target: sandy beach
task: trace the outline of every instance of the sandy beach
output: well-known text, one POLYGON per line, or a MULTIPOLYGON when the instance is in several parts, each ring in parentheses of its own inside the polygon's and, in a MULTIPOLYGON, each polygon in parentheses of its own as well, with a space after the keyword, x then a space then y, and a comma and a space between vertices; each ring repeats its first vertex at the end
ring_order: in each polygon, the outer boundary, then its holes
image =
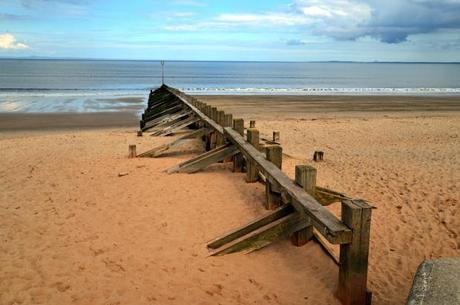
MULTIPOLYGON (((128 144, 136 144, 139 153, 170 141, 171 137, 136 137, 137 121, 134 112, 99 114, 0 114, 0 304, 337 304, 341 304, 334 296, 337 286, 337 266, 315 241, 297 249, 287 241, 281 241, 254 253, 209 257, 206 242, 265 213, 263 184, 245 184, 243 174, 232 173, 229 164, 217 164, 200 173, 168 175, 162 171, 201 152, 201 144, 193 141, 156 159, 127 159, 128 144)), ((283 150, 283 170, 293 178, 296 164, 310 164, 318 169, 318 184, 370 202, 374 207, 372 219, 368 285, 373 294, 373 305, 404 304, 417 267, 425 258, 460 257, 460 99, 452 97, 384 97, 204 96, 199 98, 245 119, 255 119, 262 136, 270 139, 273 130, 280 131, 283 150), (325 151, 325 161, 317 164, 310 159, 315 150, 325 151)))

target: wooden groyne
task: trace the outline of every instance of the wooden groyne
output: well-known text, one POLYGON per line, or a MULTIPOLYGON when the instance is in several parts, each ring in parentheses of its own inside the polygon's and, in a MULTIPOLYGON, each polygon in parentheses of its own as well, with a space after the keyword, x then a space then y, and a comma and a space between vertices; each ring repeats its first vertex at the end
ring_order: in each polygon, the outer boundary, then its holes
POLYGON ((301 246, 314 239, 320 242, 323 247, 335 260, 339 268, 339 274, 337 296, 344 305, 367 305, 371 303, 371 294, 367 289, 367 279, 371 213, 372 207, 363 200, 354 200, 343 194, 316 185, 316 168, 305 165, 298 165, 295 169, 295 180, 290 179, 282 170, 282 148, 278 142, 280 134, 275 132, 273 140, 261 139, 255 121, 251 121, 249 128, 245 129, 244 120, 209 105, 174 88, 164 85, 158 89, 150 92, 147 108, 142 116, 140 123, 141 134, 147 132, 154 136, 167 136, 182 131, 187 127, 187 131, 169 143, 156 147, 136 157, 158 157, 167 150, 182 144, 187 140, 195 138, 203 140, 205 153, 165 170, 169 173, 194 173, 218 162, 232 162, 234 172, 246 172, 246 182, 251 183, 260 182, 265 184, 266 199, 264 205, 271 212, 208 243, 212 255, 222 255, 241 251, 250 252, 266 246, 279 239, 290 238, 294 246, 301 246), (334 203, 341 203, 341 219, 337 217, 324 207, 334 203), (340 256, 335 255, 330 249, 330 245, 340 245, 340 256))

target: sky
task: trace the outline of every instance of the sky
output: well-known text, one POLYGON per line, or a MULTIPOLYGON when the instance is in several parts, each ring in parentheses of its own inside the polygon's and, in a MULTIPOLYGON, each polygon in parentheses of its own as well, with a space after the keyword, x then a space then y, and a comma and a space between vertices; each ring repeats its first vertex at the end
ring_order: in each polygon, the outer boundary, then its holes
POLYGON ((87 0, 0 0, 0 57, 23 57, 28 56, 114 59, 181 60, 283 61, 432 61, 439 62, 460 61, 460 0, 261 0, 257 1, 229 0, 133 0, 129 1, 87 0))

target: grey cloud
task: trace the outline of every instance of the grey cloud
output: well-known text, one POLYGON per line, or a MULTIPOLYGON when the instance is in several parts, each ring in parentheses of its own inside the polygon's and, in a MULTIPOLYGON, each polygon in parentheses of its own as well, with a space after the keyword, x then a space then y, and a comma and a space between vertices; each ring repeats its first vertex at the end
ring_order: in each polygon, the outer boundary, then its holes
POLYGON ((306 45, 306 42, 299 39, 293 39, 289 40, 285 43, 289 46, 295 46, 306 45))
POLYGON ((25 15, 20 15, 4 13, 0 13, 0 21, 20 21, 30 19, 30 17, 25 15))
POLYGON ((337 0, 296 0, 294 7, 298 13, 314 20, 313 24, 310 28, 314 33, 331 37, 341 40, 354 40, 361 37, 370 36, 387 43, 398 43, 406 41, 409 35, 434 32, 443 29, 460 29, 460 0, 372 0, 353 1, 337 0))

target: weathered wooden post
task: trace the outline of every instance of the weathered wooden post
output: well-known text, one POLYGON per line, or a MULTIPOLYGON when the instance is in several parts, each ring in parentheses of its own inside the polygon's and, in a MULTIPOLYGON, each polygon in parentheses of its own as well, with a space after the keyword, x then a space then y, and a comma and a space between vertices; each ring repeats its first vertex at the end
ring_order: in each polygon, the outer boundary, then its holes
MULTIPOLYGON (((251 183, 257 182, 259 178, 258 173, 257 167, 256 166, 251 160, 247 160, 247 164, 246 182, 251 183)), ((247 131, 247 141, 251 144, 258 150, 259 150, 259 132, 257 129, 253 128, 249 128, 247 131)))
POLYGON ((340 244, 339 282, 337 295, 343 305, 370 305, 372 296, 367 290, 367 277, 370 233, 371 213, 372 207, 362 200, 342 200, 342 222, 350 228, 353 232, 351 244, 340 244))
MULTIPOLYGON (((221 110, 219 111, 217 111, 217 122, 220 126, 224 126, 224 124, 225 112, 221 110)), ((219 134, 217 134, 217 140, 216 142, 217 146, 223 145, 224 144, 224 140, 223 135, 219 134)))
MULTIPOLYGON (((217 136, 215 131, 214 131, 209 134, 210 141, 210 148, 211 150, 215 148, 216 146, 217 140, 217 136)), ((215 107, 211 107, 211 119, 216 122, 217 122, 217 108, 215 107)))
MULTIPOLYGON (((242 172, 243 170, 244 163, 243 154, 239 153, 233 157, 233 172, 242 172)), ((234 119, 233 122, 233 129, 239 133, 240 135, 244 137, 244 119, 234 119)))
POLYGON ((323 161, 324 157, 324 152, 322 151, 315 151, 313 156, 313 160, 316 162, 323 161))
POLYGON ((211 107, 211 116, 212 120, 216 121, 217 123, 217 108, 215 107, 211 107))
POLYGON ((129 145, 129 149, 128 158, 136 158, 137 154, 136 153, 136 145, 129 145))
POLYGON ((279 142, 280 140, 280 132, 278 131, 273 131, 273 141, 275 142, 279 142))
MULTIPOLYGON (((316 174, 317 172, 315 168, 307 165, 297 165, 295 168, 295 182, 300 186, 308 193, 312 196, 316 191, 316 174)), ((292 233, 291 240, 294 245, 299 247, 304 245, 313 238, 313 226, 310 225, 303 229, 299 231, 292 233)))
MULTIPOLYGON (((233 125, 233 115, 231 114, 224 114, 223 125, 221 126, 226 127, 232 127, 233 125)), ((223 162, 232 162, 233 158, 233 156, 228 158, 223 162)), ((226 141, 224 135, 223 138, 223 143, 225 144, 226 141)))
POLYGON ((256 126, 256 121, 254 120, 250 120, 250 128, 255 128, 256 126))
MULTIPOLYGON (((281 197, 280 190, 278 186, 270 183, 267 178, 267 180, 265 184, 266 188, 266 202, 265 207, 270 210, 273 210, 281 204, 281 197)), ((278 145, 269 145, 265 147, 266 159, 273 163, 280 169, 282 168, 282 147, 278 145)))
POLYGON ((223 127, 232 127, 233 125, 233 115, 231 114, 225 114, 224 117, 224 123, 223 127))

